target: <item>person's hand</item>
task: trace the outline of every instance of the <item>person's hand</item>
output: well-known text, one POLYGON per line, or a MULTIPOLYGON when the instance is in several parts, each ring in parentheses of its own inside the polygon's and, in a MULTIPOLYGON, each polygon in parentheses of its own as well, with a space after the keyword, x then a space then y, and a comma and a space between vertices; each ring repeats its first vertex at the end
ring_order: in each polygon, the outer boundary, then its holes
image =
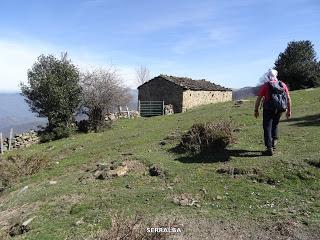
POLYGON ((287 120, 288 119, 291 118, 292 112, 291 114, 291 110, 287 110, 286 115, 287 120))
POLYGON ((255 118, 258 118, 259 116, 259 111, 257 110, 255 110, 254 113, 255 118))

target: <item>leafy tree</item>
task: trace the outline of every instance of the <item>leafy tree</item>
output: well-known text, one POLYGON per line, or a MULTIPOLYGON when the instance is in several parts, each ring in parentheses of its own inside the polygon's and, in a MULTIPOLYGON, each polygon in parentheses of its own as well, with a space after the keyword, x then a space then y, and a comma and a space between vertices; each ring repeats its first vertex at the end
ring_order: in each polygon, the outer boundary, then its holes
POLYGON ((111 68, 98 69, 88 72, 82 74, 81 79, 81 85, 83 90, 82 95, 82 105, 81 109, 83 113, 87 115, 89 119, 89 124, 92 129, 97 132, 99 129, 105 125, 105 118, 106 114, 114 110, 119 105, 127 105, 131 98, 128 89, 123 86, 122 82, 117 73, 116 69, 109 67, 111 68))
POLYGON ((316 53, 313 45, 311 41, 293 41, 288 43, 288 45, 284 52, 280 53, 277 60, 275 62, 275 67, 278 72, 279 78, 288 84, 292 90, 307 88, 315 87, 320 86, 320 65, 317 61, 316 53))
POLYGON ((39 117, 44 117, 48 119, 48 124, 43 133, 46 133, 45 138, 46 140, 57 139, 69 136, 70 125, 74 114, 79 105, 80 101, 81 88, 79 84, 79 71, 76 66, 72 64, 71 60, 67 59, 67 54, 65 53, 58 59, 52 55, 47 56, 43 55, 39 56, 37 60, 28 72, 28 80, 27 84, 21 84, 22 95, 26 98, 26 101, 33 112, 37 113, 39 117))

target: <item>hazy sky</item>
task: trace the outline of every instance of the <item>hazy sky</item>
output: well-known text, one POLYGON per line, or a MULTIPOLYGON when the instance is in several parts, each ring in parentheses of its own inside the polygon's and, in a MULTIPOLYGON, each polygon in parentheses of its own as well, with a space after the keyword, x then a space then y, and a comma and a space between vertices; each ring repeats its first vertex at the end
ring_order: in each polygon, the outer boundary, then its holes
POLYGON ((197 79, 205 78, 216 83, 233 88, 255 85, 266 70, 272 66, 279 53, 284 50, 288 42, 294 40, 311 40, 315 45, 316 52, 320 55, 320 0, 230 0, 226 1, 204 0, 73 0, 27 0, 0 0, 0 91, 17 91, 19 82, 27 80, 27 71, 40 54, 54 54, 59 56, 62 51, 68 51, 70 59, 82 69, 89 69, 98 66, 107 66, 111 64, 117 67, 126 84, 131 87, 136 87, 134 69, 141 65, 147 66, 153 75, 165 74, 191 77, 197 79))

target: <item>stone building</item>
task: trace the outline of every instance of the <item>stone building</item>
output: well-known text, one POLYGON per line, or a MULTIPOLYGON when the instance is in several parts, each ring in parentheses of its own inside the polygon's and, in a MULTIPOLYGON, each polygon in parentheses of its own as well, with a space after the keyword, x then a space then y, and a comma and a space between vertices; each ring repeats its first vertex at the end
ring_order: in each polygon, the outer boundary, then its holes
POLYGON ((158 76, 141 85, 138 88, 139 93, 138 98, 141 101, 164 101, 164 105, 172 104, 174 109, 174 113, 183 112, 193 107, 206 104, 221 102, 232 101, 232 90, 213 83, 205 80, 192 80, 191 78, 179 77, 163 75, 158 76))

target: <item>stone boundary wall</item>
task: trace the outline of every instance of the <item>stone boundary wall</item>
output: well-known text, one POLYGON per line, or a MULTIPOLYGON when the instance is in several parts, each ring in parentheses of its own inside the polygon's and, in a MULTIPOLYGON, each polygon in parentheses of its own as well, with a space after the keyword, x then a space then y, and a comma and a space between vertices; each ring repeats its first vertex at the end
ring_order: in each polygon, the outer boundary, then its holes
POLYGON ((128 111, 124 111, 113 113, 107 114, 105 117, 105 121, 114 121, 118 119, 122 119, 124 118, 129 119, 136 118, 140 117, 140 115, 138 111, 130 110, 128 111))
POLYGON ((183 92, 183 111, 185 111, 193 107, 207 104, 214 103, 232 101, 232 91, 197 91, 187 90, 183 92))
MULTIPOLYGON (((31 131, 20 134, 17 134, 12 137, 11 144, 11 150, 16 149, 27 147, 31 146, 32 144, 39 143, 39 139, 40 140, 36 132, 34 131, 31 131)), ((9 138, 5 138, 3 142, 3 151, 8 151, 9 145, 9 138)))

